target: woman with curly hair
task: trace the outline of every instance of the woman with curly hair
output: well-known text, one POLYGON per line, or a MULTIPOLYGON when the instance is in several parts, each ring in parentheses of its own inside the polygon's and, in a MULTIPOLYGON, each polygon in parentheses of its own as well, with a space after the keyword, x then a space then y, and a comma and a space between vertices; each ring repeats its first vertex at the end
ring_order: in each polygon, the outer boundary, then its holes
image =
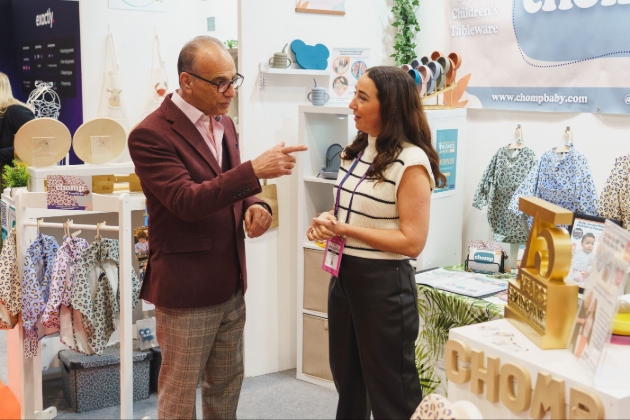
POLYGON ((394 67, 380 66, 369 69, 357 82, 355 96, 350 104, 359 134, 342 154, 342 164, 334 190, 335 208, 314 219, 307 232, 308 240, 321 241, 333 239, 344 242, 338 274, 331 277, 328 305, 330 367, 339 396, 337 418, 370 419, 370 411, 375 418, 410 418, 422 398, 419 377, 415 364, 415 343, 419 328, 415 272, 408 259, 415 258, 423 251, 428 235, 431 195, 434 188, 445 186, 446 178, 439 170, 439 157, 432 144, 430 129, 423 111, 418 90, 410 77, 402 70, 394 67))

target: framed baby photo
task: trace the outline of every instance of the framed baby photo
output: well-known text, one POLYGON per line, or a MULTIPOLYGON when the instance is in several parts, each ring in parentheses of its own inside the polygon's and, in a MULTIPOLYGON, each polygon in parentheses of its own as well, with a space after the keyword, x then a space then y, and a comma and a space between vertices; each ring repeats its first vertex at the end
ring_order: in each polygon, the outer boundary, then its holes
POLYGON ((139 262, 141 270, 148 259, 149 245, 148 229, 145 225, 134 229, 134 252, 139 262))
MULTIPOLYGON (((574 219, 573 224, 569 226, 570 237, 572 248, 572 256, 571 267, 568 276, 568 280, 578 284, 581 293, 583 293, 583 289, 594 262, 594 257, 605 223, 606 218, 578 213, 574 213, 574 219)), ((616 220, 607 219, 618 225, 621 226, 621 222, 616 220)))

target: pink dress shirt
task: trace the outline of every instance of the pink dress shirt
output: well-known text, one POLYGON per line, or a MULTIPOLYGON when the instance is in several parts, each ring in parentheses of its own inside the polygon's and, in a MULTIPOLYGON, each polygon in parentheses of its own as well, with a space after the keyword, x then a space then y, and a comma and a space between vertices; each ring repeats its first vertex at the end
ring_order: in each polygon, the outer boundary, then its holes
POLYGON ((176 90, 173 94, 171 99, 176 106, 188 117, 198 130, 208 145, 208 147, 220 166, 222 165, 222 141, 224 133, 224 126, 214 118, 209 117, 193 106, 188 103, 179 96, 176 90), (210 124, 212 124, 212 129, 210 129, 210 124))

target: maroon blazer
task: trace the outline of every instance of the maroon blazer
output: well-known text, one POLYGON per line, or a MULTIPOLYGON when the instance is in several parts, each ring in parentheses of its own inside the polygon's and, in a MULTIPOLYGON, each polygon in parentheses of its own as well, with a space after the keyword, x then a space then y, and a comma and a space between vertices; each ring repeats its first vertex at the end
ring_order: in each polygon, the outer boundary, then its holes
POLYGON ((158 109, 141 122, 131 133, 128 141, 129 149, 147 201, 149 220, 149 260, 145 273, 140 297, 161 307, 176 308, 194 308, 220 304, 230 299, 240 276, 244 292, 247 284, 243 222, 245 210, 253 204, 262 201, 252 196, 262 191, 250 161, 241 163, 234 124, 229 117, 223 116, 221 121, 225 128, 224 145, 229 156, 230 170, 223 172, 198 130, 190 120, 172 101, 169 95, 158 109))

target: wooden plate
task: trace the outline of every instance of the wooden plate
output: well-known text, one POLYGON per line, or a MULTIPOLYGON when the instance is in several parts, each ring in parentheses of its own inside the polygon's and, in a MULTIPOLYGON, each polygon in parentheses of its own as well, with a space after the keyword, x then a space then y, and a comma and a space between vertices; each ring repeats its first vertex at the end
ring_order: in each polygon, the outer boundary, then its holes
POLYGON ((96 164, 103 164, 114 160, 124 149, 127 137, 124 129, 121 124, 114 120, 107 118, 98 118, 87 122, 80 126, 75 133, 72 144, 77 157, 87 163, 96 164))
POLYGON ((35 166, 40 167, 53 165, 58 162, 66 156, 70 149, 71 143, 71 135, 67 127, 60 121, 50 118, 38 118, 30 121, 23 125, 15 135, 14 146, 16 155, 29 166, 35 166))

